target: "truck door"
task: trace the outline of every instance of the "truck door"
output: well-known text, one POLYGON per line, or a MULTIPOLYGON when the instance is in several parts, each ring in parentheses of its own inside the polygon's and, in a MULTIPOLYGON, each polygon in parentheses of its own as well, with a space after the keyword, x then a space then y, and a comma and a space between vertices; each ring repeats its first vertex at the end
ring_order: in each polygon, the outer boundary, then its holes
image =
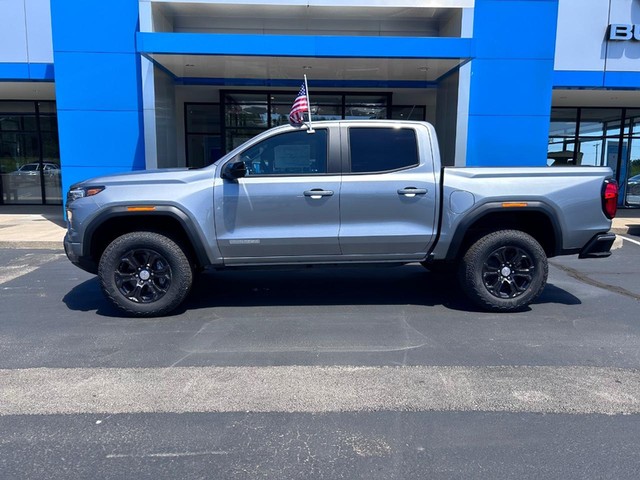
POLYGON ((319 128, 312 135, 305 130, 287 131, 267 138, 251 146, 234 158, 244 161, 247 169, 247 175, 234 181, 221 178, 217 173, 214 197, 215 223, 219 248, 225 260, 235 259, 242 263, 242 258, 261 257, 268 261, 266 257, 297 257, 340 254, 338 239, 339 220, 340 162, 339 129, 319 128), (331 133, 335 133, 335 146, 330 149, 331 133))
POLYGON ((434 234, 436 214, 436 187, 429 133, 426 126, 392 123, 375 126, 353 123, 342 123, 341 128, 344 173, 340 198, 340 246, 343 254, 394 255, 425 254, 434 234))

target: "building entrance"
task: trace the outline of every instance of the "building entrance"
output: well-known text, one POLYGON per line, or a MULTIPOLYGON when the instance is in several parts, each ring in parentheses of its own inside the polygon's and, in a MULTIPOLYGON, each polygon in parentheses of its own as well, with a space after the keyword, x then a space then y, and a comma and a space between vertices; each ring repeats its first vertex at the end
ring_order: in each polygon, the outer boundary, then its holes
MULTIPOLYGON (((293 90, 291 92, 277 91, 220 91, 220 103, 185 103, 185 130, 187 167, 200 167, 210 164, 245 141, 270 128, 288 123, 289 113, 297 92, 293 90)), ((417 120, 425 120, 425 106, 392 105, 392 93, 356 93, 312 92, 311 101, 311 110, 314 121, 345 119, 386 119, 391 118, 417 120)))

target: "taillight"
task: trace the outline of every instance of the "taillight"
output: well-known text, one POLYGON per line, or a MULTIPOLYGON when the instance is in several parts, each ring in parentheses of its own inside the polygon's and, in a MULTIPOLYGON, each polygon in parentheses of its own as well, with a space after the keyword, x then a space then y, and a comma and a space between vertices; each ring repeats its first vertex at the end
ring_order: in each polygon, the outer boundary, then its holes
POLYGON ((602 196, 602 203, 603 211, 607 217, 607 218, 612 219, 614 218, 617 212, 618 196, 619 192, 618 185, 616 181, 612 179, 606 179, 603 187, 602 196))

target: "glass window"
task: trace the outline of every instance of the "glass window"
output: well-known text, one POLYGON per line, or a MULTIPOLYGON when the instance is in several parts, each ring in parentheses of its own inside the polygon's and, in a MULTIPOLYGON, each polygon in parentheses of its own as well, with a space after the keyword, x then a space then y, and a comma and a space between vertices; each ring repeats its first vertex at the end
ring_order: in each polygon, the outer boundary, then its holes
POLYGON ((356 173, 389 171, 419 165, 416 137, 413 129, 381 128, 350 128, 349 132, 351 167, 351 172, 356 173))
POLYGON ((553 108, 551 114, 551 118, 549 134, 550 137, 575 137, 577 125, 577 108, 553 108))
POLYGON ((424 121, 425 119, 426 108, 423 106, 394 106, 392 109, 392 114, 390 118, 400 120, 407 120, 424 121))
POLYGON ((592 108, 582 108, 580 118, 580 129, 579 136, 601 137, 606 136, 618 136, 620 132, 622 117, 622 109, 592 108))
POLYGON ((15 101, 0 101, 0 113, 28 113, 35 114, 35 102, 15 101))
POLYGON ((191 168, 200 168, 212 164, 223 155, 220 135, 211 135, 189 134, 187 137, 187 153, 188 151, 187 165, 191 168))
POLYGON ((627 120, 625 126, 625 134, 629 134, 629 126, 631 126, 631 132, 632 136, 636 137, 640 137, 640 109, 628 109, 626 113, 627 120))
POLYGON ((57 120, 55 116, 55 102, 0 101, 0 203, 11 204, 36 204, 51 203, 58 204, 62 202, 61 189, 60 160, 57 130, 57 120), (42 114, 43 109, 46 113, 42 114))
POLYGON ((240 154, 240 158, 244 161, 247 168, 247 175, 251 176, 260 175, 300 175, 323 174, 327 172, 327 129, 317 129, 314 134, 309 134, 306 130, 285 133, 271 137, 253 146, 240 154))
POLYGON ((187 118, 186 129, 188 133, 206 133, 211 134, 216 133, 220 133, 221 128, 220 121, 220 106, 217 104, 208 104, 204 105, 188 104, 186 107, 187 118))

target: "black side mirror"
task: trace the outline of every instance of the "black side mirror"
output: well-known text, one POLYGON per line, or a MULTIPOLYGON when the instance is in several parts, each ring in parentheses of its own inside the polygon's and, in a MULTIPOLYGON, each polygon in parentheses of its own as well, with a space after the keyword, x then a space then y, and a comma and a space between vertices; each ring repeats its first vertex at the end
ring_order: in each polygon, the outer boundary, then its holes
POLYGON ((226 179, 231 180, 236 180, 246 176, 247 172, 246 166, 244 162, 239 160, 233 160, 225 164, 221 176, 226 179))

